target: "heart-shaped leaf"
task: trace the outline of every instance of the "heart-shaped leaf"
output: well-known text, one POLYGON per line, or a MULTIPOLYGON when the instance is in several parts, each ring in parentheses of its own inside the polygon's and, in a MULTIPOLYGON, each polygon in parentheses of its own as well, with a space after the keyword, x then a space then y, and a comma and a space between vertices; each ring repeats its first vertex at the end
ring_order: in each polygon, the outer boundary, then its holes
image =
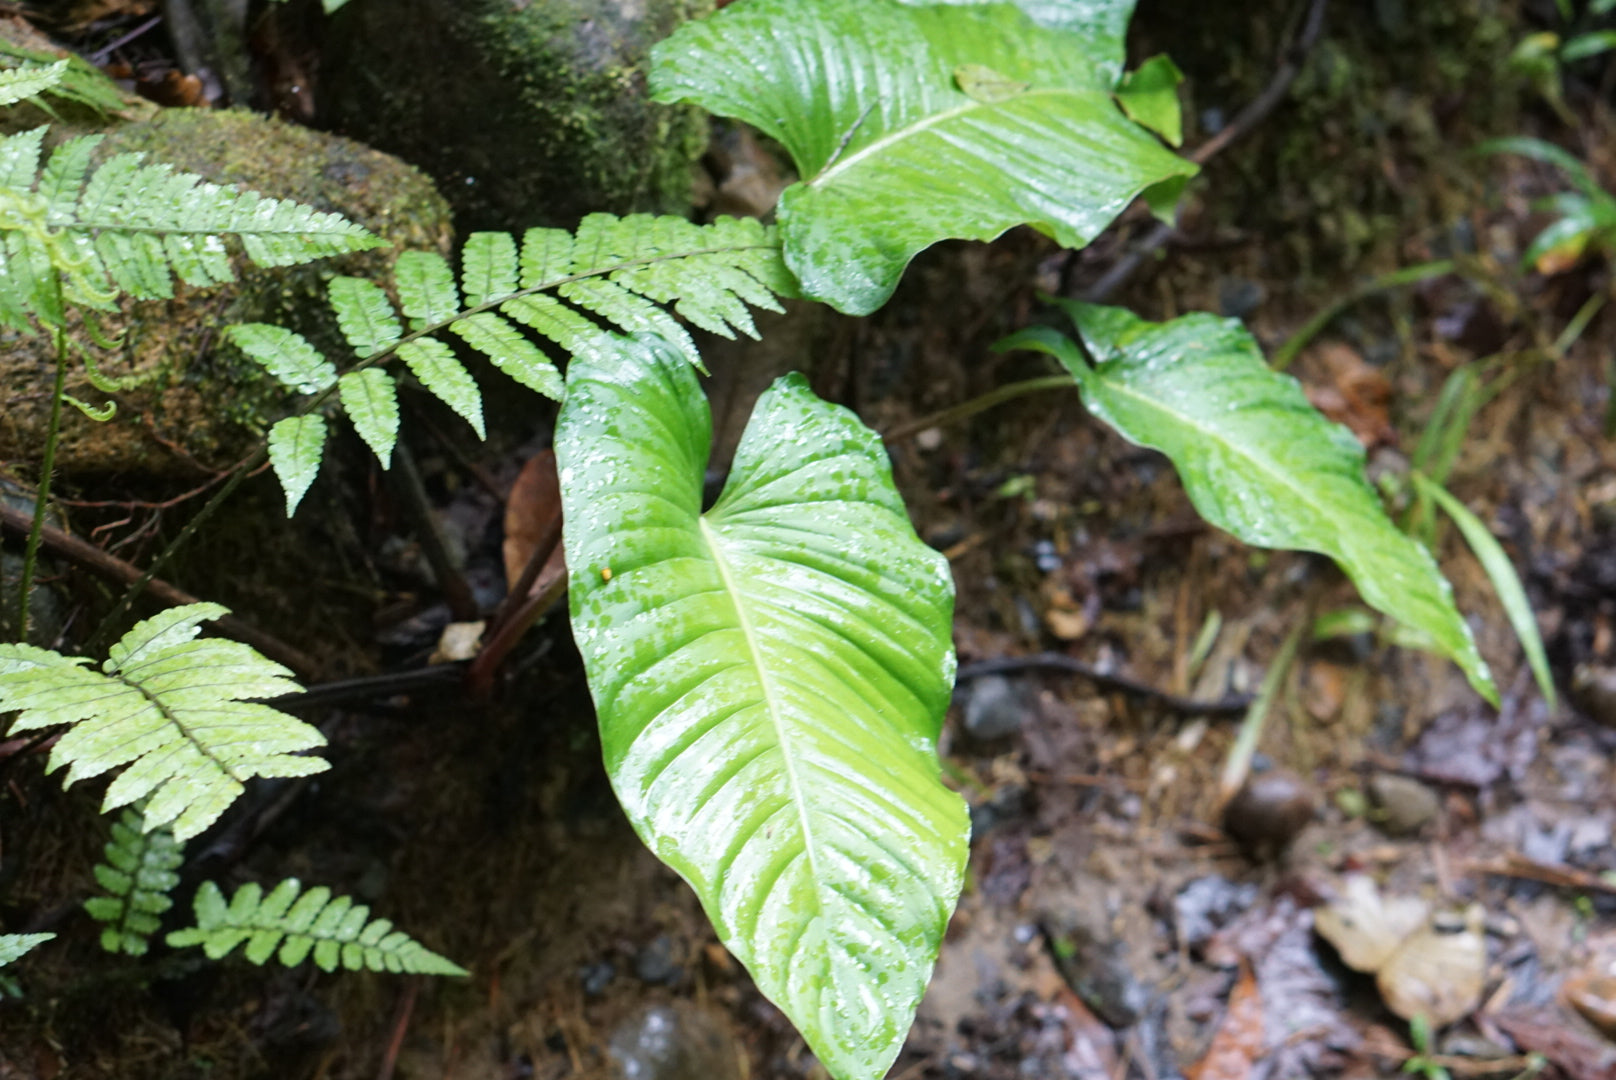
POLYGON ((1112 96, 1120 66, 1119 30, 1132 4, 1059 0, 1022 0, 1023 5, 968 3, 922 6, 891 0, 750 0, 683 26, 653 51, 652 89, 658 101, 689 101, 753 124, 788 147, 804 180, 783 193, 778 210, 786 261, 809 296, 851 313, 869 313, 886 301, 911 257, 942 238, 990 239, 1027 222, 1069 247, 1084 246, 1144 189, 1196 170, 1123 115, 1112 96), (1091 26, 1110 28, 1094 38, 1080 31, 1091 26))
POLYGON ((1238 321, 1196 313, 1162 324, 1148 323, 1123 309, 1064 301, 1095 363, 1092 367, 1071 340, 1045 327, 1024 331, 1000 343, 1000 348, 1029 348, 1054 354, 1077 379, 1087 408, 1134 443, 1161 451, 1173 462, 1194 505, 1209 522, 1256 546, 1317 552, 1337 561, 1369 604, 1425 636, 1435 650, 1457 661, 1476 690, 1496 704, 1498 691, 1452 598, 1452 591, 1426 548, 1395 528, 1366 479, 1364 449, 1345 427, 1327 421, 1308 401, 1296 379, 1270 371, 1254 339, 1238 321))
POLYGON ((723 497, 704 515, 700 511, 711 438, 710 413, 694 370, 672 345, 647 336, 572 362, 555 441, 562 488, 573 629, 598 711, 607 770, 628 818, 653 851, 692 884, 723 941, 796 1025, 834 1077, 876 1080, 901 1048, 962 883, 969 829, 963 801, 941 784, 934 745, 953 681, 952 584, 946 561, 914 535, 879 438, 847 411, 816 398, 799 375, 783 377, 761 398, 739 447, 723 497))

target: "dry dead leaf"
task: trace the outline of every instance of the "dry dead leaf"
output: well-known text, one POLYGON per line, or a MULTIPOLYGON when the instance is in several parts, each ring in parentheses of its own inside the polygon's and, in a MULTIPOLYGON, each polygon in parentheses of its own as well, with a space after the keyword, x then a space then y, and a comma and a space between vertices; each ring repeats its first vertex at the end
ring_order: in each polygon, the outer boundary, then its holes
POLYGON ((1480 997, 1485 976, 1486 952, 1481 930, 1482 911, 1474 906, 1461 918, 1431 918, 1428 905, 1412 897, 1383 897, 1373 881, 1363 874, 1347 877, 1340 899, 1315 913, 1317 931, 1338 950, 1344 962, 1355 970, 1375 974, 1377 986, 1389 1010, 1407 1020, 1422 1015, 1434 1028, 1450 1024, 1473 1010, 1480 997))
POLYGON ((1231 993, 1227 1010, 1206 1054, 1199 1063, 1186 1070, 1190 1080, 1246 1080, 1252 1075, 1254 1063, 1262 1058, 1265 1048, 1265 1035, 1263 1019, 1263 1004, 1257 982, 1249 965, 1242 964, 1240 975, 1231 993))
MULTIPOLYGON (((507 503, 504 524, 503 558, 508 586, 515 586, 541 540, 554 528, 562 512, 558 478, 553 450, 545 449, 526 462, 511 490, 507 503)), ((529 595, 536 595, 566 572, 562 547, 558 544, 529 591, 529 595)))

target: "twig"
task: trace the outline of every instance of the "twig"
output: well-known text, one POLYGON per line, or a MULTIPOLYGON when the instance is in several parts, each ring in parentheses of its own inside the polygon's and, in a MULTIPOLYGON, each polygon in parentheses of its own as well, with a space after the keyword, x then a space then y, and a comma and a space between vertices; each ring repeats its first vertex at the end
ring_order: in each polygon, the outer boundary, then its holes
MULTIPOLYGON (((138 568, 86 542, 46 524, 41 531, 41 545, 47 551, 84 568, 114 584, 127 586, 144 576, 138 568)), ((267 657, 285 665, 304 678, 316 677, 322 667, 316 660, 290 645, 233 615, 225 615, 211 624, 223 635, 249 644, 267 657)), ((197 603, 197 598, 160 579, 151 578, 146 585, 156 599, 169 606, 197 603)), ((30 515, 0 502, 0 529, 26 534, 33 524, 30 515)))
POLYGON ((1053 670, 1078 675, 1104 688, 1155 701, 1170 709, 1188 715, 1205 715, 1212 716, 1237 715, 1247 710, 1251 700, 1248 696, 1234 695, 1211 701, 1202 701, 1183 697, 1124 676, 1102 670, 1067 655, 1056 653, 1043 653, 1017 657, 1007 657, 975 662, 962 666, 956 675, 959 682, 990 675, 1042 670, 1053 670))
POLYGON ((463 622, 475 619, 479 613, 477 604, 465 579, 451 561, 440 529, 435 519, 413 456, 401 440, 394 449, 395 486, 417 531, 422 550, 455 620, 463 622))
POLYGON ((535 623, 565 594, 567 587, 567 575, 560 575, 539 593, 525 597, 521 605, 508 620, 501 624, 488 639, 467 671, 466 682, 469 692, 478 697, 486 696, 492 685, 493 676, 500 664, 530 627, 535 623))
MULTIPOLYGON (((1298 34, 1282 55, 1280 64, 1266 88, 1241 111, 1226 127, 1186 156, 1200 166, 1256 128, 1284 99, 1301 70, 1303 64, 1322 33, 1324 16, 1329 0, 1311 0, 1311 5, 1298 34)), ((1135 249, 1115 264, 1092 286, 1082 294, 1082 299, 1094 303, 1104 302, 1129 281, 1136 272, 1161 249, 1179 235, 1176 225, 1160 224, 1135 249)))
POLYGON ((883 437, 883 442, 890 445, 904 440, 931 428, 944 426, 961 421, 1003 403, 1021 396, 1046 390, 1076 389, 1076 382, 1069 374, 1029 379, 1005 385, 966 401, 921 418, 897 426, 883 437))
POLYGON ((398 1056, 411 1019, 419 986, 419 978, 411 977, 406 982, 395 1015, 392 1034, 377 1074, 378 1080, 392 1080, 398 1056))

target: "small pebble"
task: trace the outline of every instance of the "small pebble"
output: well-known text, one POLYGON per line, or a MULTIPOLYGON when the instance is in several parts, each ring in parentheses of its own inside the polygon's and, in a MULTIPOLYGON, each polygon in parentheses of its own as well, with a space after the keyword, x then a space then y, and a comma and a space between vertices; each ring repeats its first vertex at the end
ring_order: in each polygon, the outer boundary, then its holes
POLYGON ((988 675, 973 680, 969 685, 963 711, 965 732, 975 739, 985 741, 1008 737, 1019 731, 1024 711, 1023 703, 1015 685, 1004 676, 988 675))
POLYGON ((671 938, 664 934, 657 937, 637 952, 634 959, 634 969, 636 977, 649 984, 672 985, 682 980, 684 973, 682 967, 673 959, 674 944, 671 938))
POLYGON ((1316 807, 1312 791, 1293 774, 1280 770, 1252 774, 1226 807, 1223 816, 1223 829, 1252 855, 1258 857, 1277 854, 1285 849, 1313 819, 1316 807))
POLYGON ((604 993, 616 976, 616 969, 611 963, 603 961, 579 968, 579 978, 584 993, 591 997, 598 997, 604 993))
POLYGON ((1415 779, 1390 773, 1376 773, 1368 782, 1369 795, 1377 810, 1374 819, 1382 830, 1394 837, 1411 836, 1437 817, 1440 810, 1440 798, 1431 788, 1415 779))

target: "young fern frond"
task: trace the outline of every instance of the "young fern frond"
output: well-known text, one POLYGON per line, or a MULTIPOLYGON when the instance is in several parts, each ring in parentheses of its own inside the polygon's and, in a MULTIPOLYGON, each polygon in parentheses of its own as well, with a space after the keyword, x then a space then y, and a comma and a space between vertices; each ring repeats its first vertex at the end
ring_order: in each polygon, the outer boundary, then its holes
POLYGON ((101 944, 107 952, 139 956, 147 953, 150 936, 158 930, 161 916, 173 903, 168 894, 180 881, 176 871, 183 861, 183 846, 166 826, 142 832, 142 812, 131 807, 112 826, 111 838, 104 848, 106 862, 94 866, 94 876, 108 895, 94 897, 84 902, 86 912, 103 925, 101 944))
POLYGON ((382 241, 340 215, 206 181, 163 164, 147 165, 141 153, 117 154, 91 173, 91 157, 102 136, 88 136, 65 141, 40 168, 44 127, 0 139, 0 323, 26 333, 35 318, 48 325, 62 325, 65 304, 111 311, 120 293, 140 299, 167 299, 173 295, 173 278, 198 287, 234 281, 230 249, 224 238, 234 236, 249 259, 262 266, 285 266, 380 246, 382 241))
POLYGON ((167 934, 166 942, 173 947, 202 946, 210 959, 220 959, 245 942, 245 958, 261 966, 273 955, 286 967, 294 967, 312 955, 315 965, 330 973, 340 965, 349 969, 437 975, 467 975, 466 970, 420 945, 386 919, 368 919, 369 907, 355 904, 350 896, 333 897, 324 885, 304 892, 298 878, 289 878, 279 883, 266 897, 257 883, 242 884, 228 904, 216 883, 204 882, 193 901, 197 925, 167 934))
POLYGON ((228 613, 220 604, 202 603, 172 608, 134 626, 110 651, 100 673, 85 666, 90 661, 23 644, 0 644, 0 711, 19 711, 12 733, 65 724, 74 725, 53 747, 46 771, 70 766, 64 785, 129 765, 108 787, 103 812, 149 797, 143 817, 145 831, 169 824, 177 840, 186 840, 208 827, 243 790, 243 781, 255 776, 284 777, 308 775, 329 768, 325 761, 297 753, 326 744, 324 736, 313 726, 251 699, 275 698, 299 690, 288 671, 242 643, 216 638, 198 639, 199 624, 228 613))
POLYGON ((0 967, 4 967, 27 953, 40 944, 55 937, 55 933, 36 933, 32 934, 0 934, 0 967))
MULTIPOLYGON (((675 315, 720 336, 757 335, 748 306, 780 312, 777 297, 796 296, 796 282, 784 265, 775 230, 754 220, 725 218, 703 226, 672 216, 590 214, 574 233, 545 227, 527 230, 520 241, 506 233, 474 233, 463 246, 459 278, 447 260, 431 252, 405 252, 393 271, 399 310, 382 289, 367 280, 339 277, 330 285, 330 300, 354 359, 344 375, 303 337, 277 326, 241 324, 229 329, 231 340, 290 389, 324 398, 335 384, 341 405, 386 468, 396 438, 398 415, 394 377, 380 367, 395 354, 423 386, 484 434, 481 393, 443 335, 450 333, 521 384, 557 400, 562 394, 562 375, 531 337, 547 340, 573 356, 609 348, 610 330, 659 333, 697 367, 701 361, 691 336, 675 315)), ((285 491, 290 515, 320 467, 324 432, 302 415, 281 421, 269 438, 269 457, 285 491)))

